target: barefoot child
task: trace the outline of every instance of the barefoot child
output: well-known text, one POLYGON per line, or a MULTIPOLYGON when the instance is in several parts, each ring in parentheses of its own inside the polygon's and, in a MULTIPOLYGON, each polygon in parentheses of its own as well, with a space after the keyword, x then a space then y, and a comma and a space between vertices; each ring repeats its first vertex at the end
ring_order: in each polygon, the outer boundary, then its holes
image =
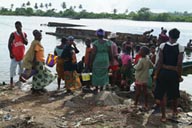
POLYGON ((153 65, 150 59, 147 55, 149 54, 149 50, 148 47, 144 46, 143 46, 140 51, 141 58, 140 58, 138 62, 134 67, 136 71, 135 72, 135 79, 136 79, 135 83, 136 87, 135 104, 136 106, 138 103, 138 101, 141 93, 144 93, 145 103, 145 107, 147 110, 148 106, 148 96, 147 87, 149 72, 149 67, 150 69, 153 65))
POLYGON ((133 75, 132 70, 132 57, 130 56, 131 48, 132 47, 128 46, 125 48, 125 50, 121 56, 122 65, 121 70, 121 78, 122 78, 121 82, 121 86, 123 89, 124 91, 124 89, 128 91, 130 90, 130 87, 132 79, 132 73, 133 75))

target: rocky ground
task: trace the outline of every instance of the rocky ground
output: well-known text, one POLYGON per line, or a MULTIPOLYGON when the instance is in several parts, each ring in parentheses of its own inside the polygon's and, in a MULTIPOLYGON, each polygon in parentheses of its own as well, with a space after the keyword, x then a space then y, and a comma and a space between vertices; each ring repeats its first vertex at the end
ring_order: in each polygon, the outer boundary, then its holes
MULTIPOLYGON (((143 127, 152 128, 192 128, 192 112, 190 112, 190 100, 189 95, 182 91, 182 98, 179 106, 180 113, 177 119, 171 117, 171 111, 167 110, 168 119, 166 123, 162 123, 160 120, 161 115, 156 110, 154 114, 154 109, 145 110, 140 104, 138 107, 134 107, 132 98, 134 97, 134 92, 124 92, 118 91, 114 92, 108 91, 101 92, 96 95, 89 93, 83 93, 80 91, 78 91, 72 95, 65 94, 65 90, 50 92, 46 93, 42 95, 35 95, 28 92, 21 91, 20 87, 16 87, 12 90, 9 90, 7 85, 3 85, 5 86, 0 86, 0 128, 145 128, 143 127)), ((153 100, 150 100, 150 105, 153 105, 153 100)))

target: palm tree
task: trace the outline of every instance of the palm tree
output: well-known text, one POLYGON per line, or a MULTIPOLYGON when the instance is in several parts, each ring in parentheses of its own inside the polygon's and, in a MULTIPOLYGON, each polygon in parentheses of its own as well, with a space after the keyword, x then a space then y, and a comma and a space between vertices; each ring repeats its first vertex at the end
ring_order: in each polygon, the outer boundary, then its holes
POLYGON ((53 6, 52 5, 52 3, 49 3, 49 7, 53 6))
POLYGON ((23 3, 22 6, 22 8, 25 8, 25 3, 23 3))
POLYGON ((126 9, 125 12, 126 15, 128 13, 128 9, 126 9))
POLYGON ((14 5, 15 4, 11 4, 11 11, 13 9, 14 5))
POLYGON ((61 5, 61 6, 63 10, 67 8, 66 5, 66 3, 64 1, 61 5))
POLYGON ((48 4, 46 2, 45 6, 47 10, 48 7, 48 4))
POLYGON ((73 10, 73 7, 71 5, 69 9, 72 10, 73 10))
POLYGON ((40 8, 43 8, 44 6, 42 2, 40 5, 40 8))
POLYGON ((26 4, 28 6, 32 5, 31 4, 29 0, 26 4))
POLYGON ((116 14, 117 13, 117 9, 113 9, 113 13, 116 14))
POLYGON ((76 6, 73 6, 74 9, 76 9, 76 6))
POLYGON ((38 9, 38 4, 36 2, 34 8, 37 9, 38 9))
POLYGON ((79 9, 83 9, 82 4, 80 4, 79 7, 79 9))

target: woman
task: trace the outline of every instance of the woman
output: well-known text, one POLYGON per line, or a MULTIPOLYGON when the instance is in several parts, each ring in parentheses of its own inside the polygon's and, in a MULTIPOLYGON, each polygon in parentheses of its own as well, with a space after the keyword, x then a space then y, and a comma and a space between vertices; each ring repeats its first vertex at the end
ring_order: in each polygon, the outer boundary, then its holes
POLYGON ((24 63, 23 67, 27 67, 24 65, 28 64, 32 66, 29 66, 38 72, 33 76, 32 85, 32 93, 41 93, 47 91, 43 88, 45 87, 51 83, 56 77, 57 76, 52 75, 51 71, 46 68, 45 66, 44 49, 40 41, 41 41, 42 37, 41 32, 37 31, 39 30, 35 30, 33 31, 34 39, 31 45, 29 50, 24 59, 24 63), (29 58, 31 59, 28 59, 29 58))
POLYGON ((54 51, 54 55, 58 56, 57 62, 56 69, 58 76, 57 80, 58 86, 57 90, 60 90, 61 79, 65 80, 64 79, 64 69, 63 71, 64 60, 65 59, 61 58, 61 54, 62 54, 64 48, 65 48, 67 41, 67 39, 66 38, 62 38, 61 40, 61 44, 57 46, 56 47, 54 51))
POLYGON ((65 88, 67 89, 67 93, 71 93, 75 90, 80 88, 81 86, 81 84, 77 71, 76 72, 77 66, 76 53, 80 52, 79 51, 76 47, 75 42, 74 44, 74 39, 71 35, 70 37, 69 35, 67 43, 62 53, 61 58, 65 59, 64 60, 64 66, 63 64, 64 72, 65 88), (72 46, 73 44, 73 48, 72 46))
POLYGON ((95 92, 97 93, 99 88, 100 90, 101 91, 102 91, 104 86, 108 84, 109 84, 109 80, 108 71, 109 65, 112 58, 111 49, 111 42, 107 40, 104 39, 105 33, 102 29, 98 29, 100 30, 97 30, 96 34, 98 38, 99 39, 94 42, 93 42, 92 59, 92 85, 96 86, 95 92))
POLYGON ((178 99, 180 96, 179 86, 179 82, 180 82, 183 80, 181 76, 182 74, 182 64, 184 51, 184 47, 180 45, 177 41, 178 40, 180 36, 180 32, 178 29, 174 28, 169 31, 169 42, 163 43, 160 45, 160 49, 158 62, 157 65, 157 70, 155 71, 154 80, 156 80, 156 84, 155 93, 156 104, 161 106, 161 111, 162 115, 161 120, 162 122, 166 122, 166 101, 167 99, 172 101, 173 117, 176 117, 178 113, 177 109, 178 103, 178 99))

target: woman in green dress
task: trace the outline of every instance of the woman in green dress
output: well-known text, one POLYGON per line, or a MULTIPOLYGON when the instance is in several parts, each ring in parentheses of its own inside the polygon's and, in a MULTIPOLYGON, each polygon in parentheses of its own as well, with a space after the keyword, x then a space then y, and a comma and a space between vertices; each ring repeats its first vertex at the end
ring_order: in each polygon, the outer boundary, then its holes
POLYGON ((105 32, 101 29, 100 29, 96 31, 96 34, 98 38, 98 40, 94 41, 93 44, 92 61, 92 85, 96 87, 95 92, 96 90, 96 94, 99 90, 102 91, 104 86, 108 84, 109 84, 108 68, 110 64, 111 58, 111 42, 105 39, 104 40, 105 32))

